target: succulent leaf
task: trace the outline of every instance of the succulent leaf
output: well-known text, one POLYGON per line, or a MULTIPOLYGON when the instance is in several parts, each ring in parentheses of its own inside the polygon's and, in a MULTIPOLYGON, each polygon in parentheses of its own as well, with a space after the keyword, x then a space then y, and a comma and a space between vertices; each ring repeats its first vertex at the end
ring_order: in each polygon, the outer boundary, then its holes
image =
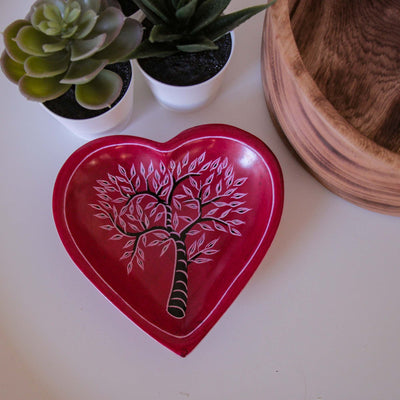
POLYGON ((69 89, 71 85, 67 85, 59 83, 59 76, 47 78, 36 78, 26 75, 24 75, 19 81, 18 85, 21 92, 24 96, 30 100, 38 101, 43 102, 54 99, 59 97, 63 94, 69 89))
POLYGON ((218 46, 212 41, 204 37, 205 38, 200 38, 195 42, 186 44, 178 45, 177 44, 177 49, 184 52, 198 52, 208 50, 214 50, 218 49, 218 46))
POLYGON ((106 65, 109 64, 107 60, 84 59, 79 61, 73 62, 71 63, 67 72, 64 77, 59 83, 68 84, 73 84, 78 85, 87 83, 91 81, 99 72, 103 70, 106 65))
POLYGON ((63 17, 62 17, 60 9, 55 5, 50 3, 46 3, 41 7, 43 14, 44 17, 48 20, 56 22, 56 23, 61 24, 63 17))
POLYGON ((221 37, 241 24, 251 17, 264 10, 273 3, 268 3, 270 4, 250 7, 236 12, 218 17, 212 24, 207 27, 206 33, 209 38, 214 41, 221 37))
POLYGON ((138 59, 152 57, 165 57, 176 53, 177 51, 176 46, 170 43, 152 43, 148 40, 144 40, 136 49, 127 56, 127 58, 132 59, 138 59))
POLYGON ((54 43, 57 41, 52 37, 50 37, 30 26, 23 26, 19 31, 15 39, 16 43, 22 51, 30 55, 41 56, 47 55, 46 54, 43 49, 43 45, 50 43, 54 43))
POLYGON ((26 52, 22 51, 15 41, 15 37, 16 37, 20 29, 30 24, 25 20, 17 20, 11 24, 5 29, 4 34, 4 42, 6 50, 8 54, 14 61, 18 62, 23 63, 27 57, 30 57, 26 52))
POLYGON ((194 14, 196 10, 198 0, 191 0, 181 7, 177 9, 175 14, 178 20, 188 23, 190 19, 194 14))
POLYGON ((77 85, 75 89, 75 96, 78 103, 83 107, 96 110, 105 108, 106 107, 111 107, 112 103, 117 99, 121 91, 123 83, 121 78, 114 72, 104 69, 92 80, 88 83, 81 85, 77 85))
POLYGON ((10 81, 16 84, 17 84, 20 79, 25 75, 25 72, 23 64, 15 61, 4 51, 1 58, 0 63, 2 72, 3 72, 10 81))
POLYGON ((43 49, 46 54, 57 52, 65 49, 67 44, 67 41, 62 41, 60 40, 59 42, 47 44, 43 45, 43 49))
POLYGON ((109 7, 99 15, 99 17, 92 31, 91 30, 91 35, 100 35, 104 33, 107 35, 104 42, 98 51, 99 51, 107 47, 111 42, 117 38, 121 30, 125 20, 124 16, 120 10, 114 7, 109 7))
POLYGON ((168 26, 162 25, 155 25, 152 29, 149 37, 149 41, 153 43, 158 42, 169 42, 181 39, 183 35, 179 33, 178 34, 173 32, 168 26))
POLYGON ((131 51, 132 47, 137 47, 140 43, 142 39, 143 33, 143 29, 140 23, 134 19, 128 18, 125 22, 117 38, 108 46, 103 50, 95 54, 93 57, 97 59, 106 59, 111 64, 126 58, 131 51))
POLYGON ((148 7, 147 6, 144 0, 132 0, 136 5, 136 6, 140 8, 145 15, 148 20, 151 21, 152 24, 156 24, 165 23, 165 20, 164 20, 160 17, 148 7))
POLYGON ((170 11, 167 6, 167 2, 163 0, 141 0, 144 6, 156 15, 163 21, 167 24, 170 20, 170 11))
POLYGON ((81 4, 83 12, 84 11, 89 10, 93 10, 97 15, 100 12, 101 8, 101 0, 81 0, 80 4, 81 4))
POLYGON ((76 40, 71 43, 71 61, 77 61, 86 58, 88 58, 96 53, 102 46, 105 41, 107 34, 103 33, 91 39, 84 39, 76 40))
POLYGON ((218 17, 226 8, 229 4, 231 0, 205 0, 199 7, 196 13, 191 31, 191 33, 196 33, 205 27, 218 18, 218 17))
POLYGON ((85 37, 90 33, 91 33, 93 29, 96 24, 98 16, 97 15, 93 10, 89 9, 83 13, 81 17, 79 26, 75 34, 75 38, 77 39, 81 39, 85 37))
POLYGON ((27 59, 24 64, 24 68, 26 72, 29 76, 37 78, 46 77, 51 77, 59 75, 67 71, 69 64, 69 56, 67 52, 58 52, 45 57, 32 56, 27 59))

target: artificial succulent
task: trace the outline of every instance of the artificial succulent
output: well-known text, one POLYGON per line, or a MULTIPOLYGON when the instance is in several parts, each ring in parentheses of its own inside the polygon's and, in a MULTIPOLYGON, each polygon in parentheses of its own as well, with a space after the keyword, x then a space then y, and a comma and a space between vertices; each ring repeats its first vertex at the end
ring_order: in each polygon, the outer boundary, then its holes
POLYGON ((4 31, 5 50, 1 57, 1 67, 6 76, 19 86, 20 90, 28 99, 43 102, 57 98, 63 94, 74 85, 76 101, 82 106, 89 109, 100 109, 110 106, 119 96, 122 86, 122 79, 115 73, 104 68, 108 65, 124 60, 136 47, 142 39, 142 27, 138 21, 125 17, 120 9, 103 0, 38 0, 33 4, 27 17, 11 23, 4 31))
POLYGON ((197 52, 207 50, 215 50, 219 47, 214 42, 256 14, 273 4, 276 0, 271 1, 267 4, 250 7, 230 14, 222 14, 232 0, 131 0, 141 9, 153 26, 149 35, 134 51, 130 56, 132 58, 161 57, 167 56, 177 52, 197 52))

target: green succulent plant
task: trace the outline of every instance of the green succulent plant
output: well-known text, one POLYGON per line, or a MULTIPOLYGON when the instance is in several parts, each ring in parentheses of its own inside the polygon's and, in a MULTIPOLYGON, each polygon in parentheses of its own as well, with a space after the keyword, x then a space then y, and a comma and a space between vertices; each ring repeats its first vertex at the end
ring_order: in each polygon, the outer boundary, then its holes
POLYGON ((141 43, 130 55, 131 58, 164 57, 179 52, 198 52, 208 50, 215 50, 219 47, 214 42, 234 29, 245 21, 273 4, 276 0, 271 1, 266 4, 251 7, 229 14, 222 14, 232 0, 131 0, 141 9, 153 26, 148 38, 141 43))
POLYGON ((24 96, 31 100, 43 102, 57 98, 62 95, 74 85, 76 101, 83 107, 96 110, 108 107, 118 98, 122 87, 122 79, 115 73, 104 68, 109 65, 126 59, 127 54, 131 53, 141 41, 143 30, 141 25, 138 21, 125 17, 119 8, 108 6, 105 0, 38 0, 32 6, 27 18, 14 21, 4 31, 5 50, 1 56, 1 69, 12 82, 16 83, 24 96))

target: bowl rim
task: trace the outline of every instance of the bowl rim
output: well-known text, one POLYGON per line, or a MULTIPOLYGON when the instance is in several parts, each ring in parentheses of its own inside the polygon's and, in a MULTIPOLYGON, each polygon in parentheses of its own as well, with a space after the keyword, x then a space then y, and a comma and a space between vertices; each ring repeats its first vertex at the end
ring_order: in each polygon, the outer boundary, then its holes
POLYGON ((313 107, 324 120, 331 126, 349 143, 355 148, 361 149, 371 157, 400 171, 400 154, 379 145, 371 139, 364 135, 350 124, 335 108, 322 92, 307 69, 300 54, 291 26, 288 0, 279 0, 272 6, 267 11, 265 18, 265 23, 271 23, 275 41, 280 50, 280 53, 289 71, 294 78, 294 82, 299 88, 313 107), (339 117, 340 124, 337 123, 339 117))

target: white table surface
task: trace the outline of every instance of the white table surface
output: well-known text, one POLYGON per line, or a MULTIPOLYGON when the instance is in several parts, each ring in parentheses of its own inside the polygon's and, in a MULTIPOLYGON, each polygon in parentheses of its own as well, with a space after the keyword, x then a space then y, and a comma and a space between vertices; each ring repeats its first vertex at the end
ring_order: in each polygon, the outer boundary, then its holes
MULTIPOLYGON (((196 112, 179 114, 165 110, 156 103, 140 75, 136 75, 134 116, 125 132, 164 142, 190 126, 214 122, 232 124, 252 133, 267 143, 279 160, 283 171, 286 195, 282 221, 273 244, 251 280, 227 312, 189 356, 183 359, 160 345, 137 327, 104 298, 74 265, 61 244, 52 219, 51 203, 53 186, 57 173, 70 154, 84 143, 48 116, 38 104, 26 101, 4 76, 0 77, 1 106, 0 167, 1 196, 0 307, 0 399, 5 400, 37 399, 42 400, 170 399, 211 400, 223 399, 324 400, 398 400, 400 396, 400 246, 400 218, 373 213, 350 204, 325 189, 303 169, 285 146, 271 123, 264 101, 260 75, 260 51, 263 16, 259 15, 236 30, 236 52, 220 95, 212 104, 196 112)), ((0 29, 26 13, 28 6, 24 0, 0 3, 0 29)), ((229 9, 235 10, 258 1, 233 0, 229 9)))

